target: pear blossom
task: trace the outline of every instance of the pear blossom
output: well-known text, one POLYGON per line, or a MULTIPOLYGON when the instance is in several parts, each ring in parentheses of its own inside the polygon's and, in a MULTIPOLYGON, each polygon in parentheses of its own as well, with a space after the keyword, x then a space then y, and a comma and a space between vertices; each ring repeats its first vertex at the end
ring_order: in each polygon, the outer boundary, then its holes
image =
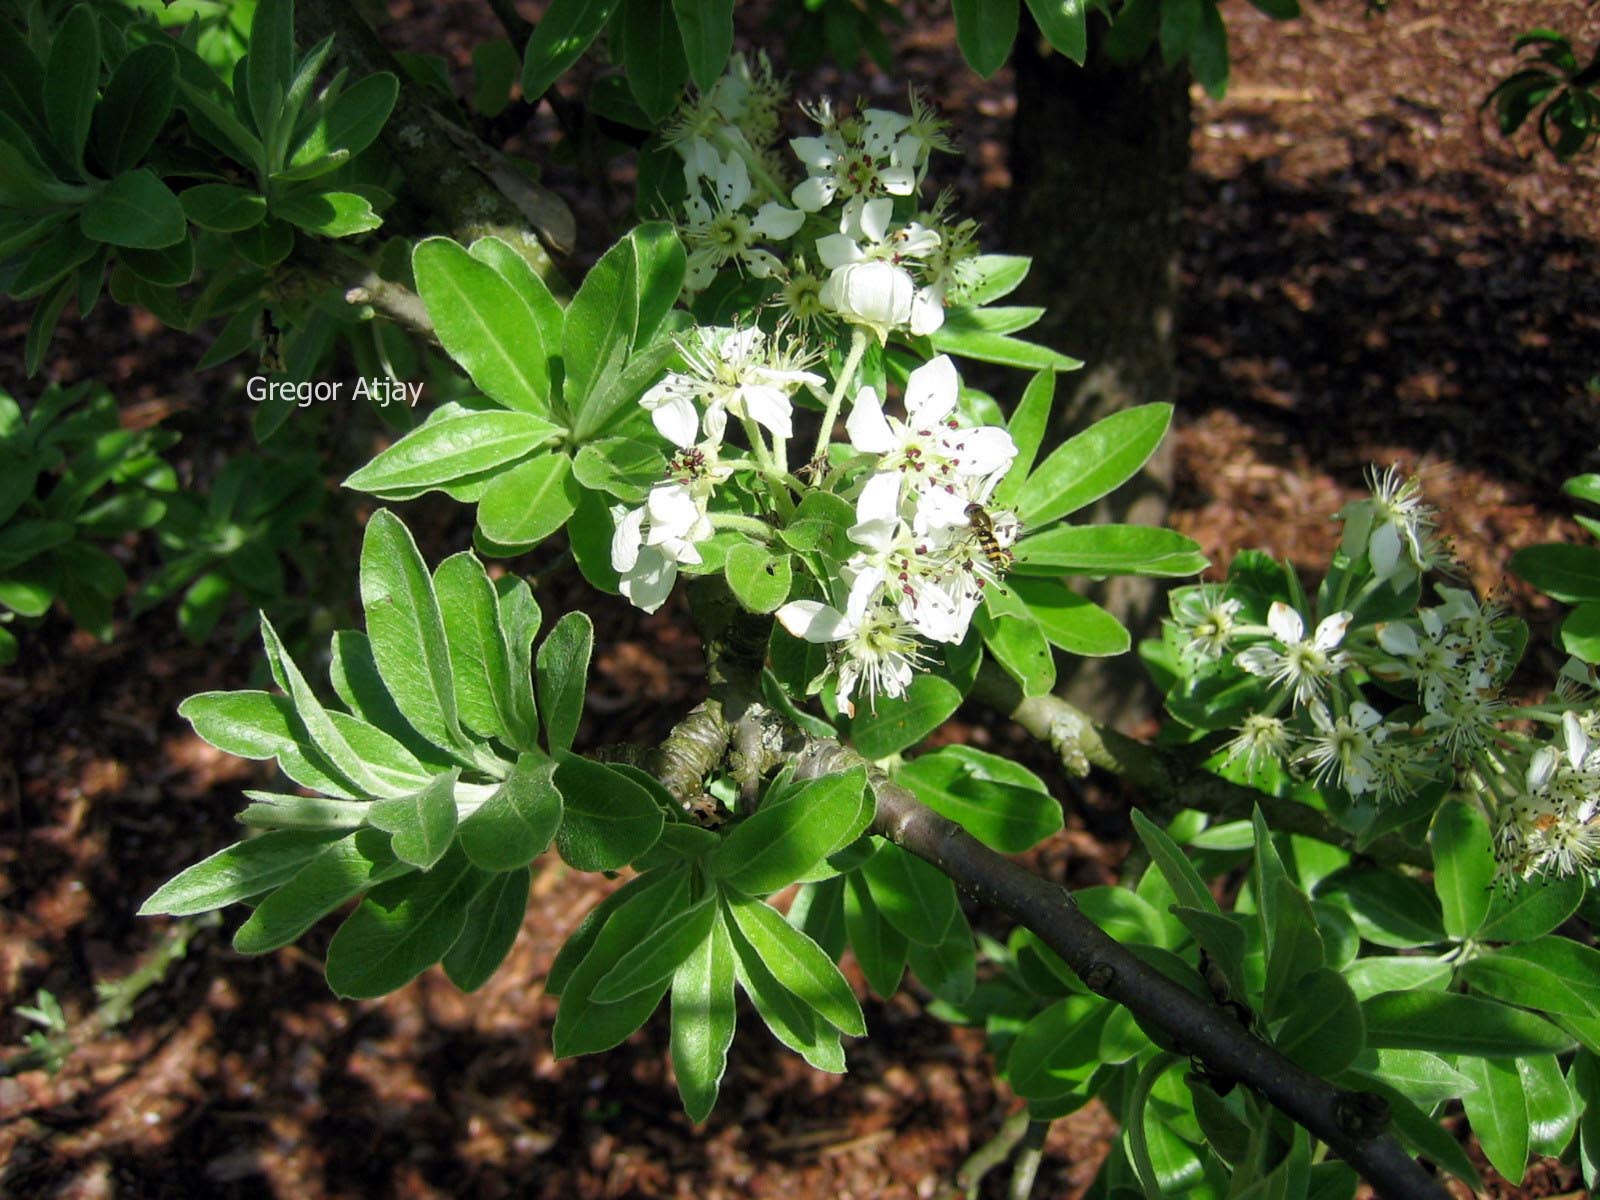
POLYGON ((1317 732, 1303 747, 1297 758, 1311 765, 1314 777, 1320 781, 1331 779, 1339 783, 1354 797, 1378 791, 1387 774, 1383 756, 1383 744, 1388 734, 1380 714, 1366 703, 1358 702, 1352 705, 1348 714, 1333 718, 1320 700, 1312 700, 1309 706, 1310 715, 1317 732))
POLYGON ((1227 745, 1226 763, 1233 763, 1242 759, 1247 770, 1253 771, 1266 762, 1277 763, 1282 761, 1290 748, 1290 735, 1285 722, 1278 717, 1259 713, 1252 713, 1245 717, 1238 729, 1236 735, 1227 745))
POLYGON ((1274 601, 1269 610, 1268 627, 1283 650, 1263 643, 1252 646, 1236 655, 1234 663, 1249 673, 1270 678, 1272 682, 1291 688, 1297 704, 1304 705, 1319 697, 1328 679, 1343 670, 1350 660, 1345 653, 1337 651, 1353 614, 1347 611, 1335 613, 1321 621, 1312 637, 1306 638, 1303 618, 1296 610, 1280 601, 1274 601))
POLYGON ((834 118, 826 103, 810 113, 823 128, 821 135, 791 139, 790 146, 808 172, 808 178, 795 188, 791 197, 796 207, 808 212, 821 211, 837 196, 912 195, 918 183, 918 165, 926 159, 925 143, 915 134, 906 132, 912 118, 885 110, 867 109, 858 120, 843 124, 834 118))
POLYGON ((831 668, 837 673, 839 699, 851 716, 855 713, 852 697, 863 687, 871 707, 879 695, 892 699, 905 694, 923 657, 913 630, 895 609, 872 601, 878 583, 866 575, 855 580, 844 612, 816 600, 791 601, 777 610, 777 619, 789 633, 813 643, 830 644, 832 656, 831 668))
POLYGON ((754 421, 778 437, 788 438, 792 434, 790 394, 801 385, 821 385, 822 377, 803 369, 794 353, 774 350, 760 328, 703 328, 680 346, 688 371, 670 373, 641 396, 640 404, 650 412, 657 431, 681 449, 693 446, 700 434, 702 417, 697 408, 697 401, 705 405, 703 417, 705 438, 713 444, 720 444, 724 438, 727 412, 754 421))
POLYGON ((1243 602, 1236 599, 1225 599, 1220 588, 1213 586, 1201 586, 1185 592, 1172 601, 1173 619, 1178 629, 1187 636, 1181 654, 1202 661, 1211 661, 1221 658, 1234 636, 1243 602))
POLYGON ((916 490, 931 496, 941 490, 947 499, 933 499, 923 521, 928 527, 966 525, 966 506, 985 503, 1014 460, 1018 449, 1007 431, 998 427, 964 428, 954 414, 959 393, 959 378, 948 355, 941 355, 911 372, 905 387, 905 420, 887 417, 873 387, 863 387, 857 394, 846 424, 851 446, 860 452, 878 455, 877 472, 898 472, 916 490))
POLYGON ((722 158, 708 142, 696 138, 685 152, 684 174, 688 190, 685 206, 685 220, 679 228, 689 249, 685 285, 691 292, 705 289, 724 265, 734 261, 759 279, 781 273, 782 264, 776 256, 756 244, 759 240, 784 241, 796 234, 804 220, 804 214, 770 199, 752 215, 743 211, 752 194, 748 168, 743 158, 735 151, 722 158), (712 200, 706 200, 702 180, 710 184, 712 200))
POLYGON ((818 295, 824 307, 851 323, 871 330, 881 345, 886 341, 889 333, 897 329, 910 327, 917 302, 917 285, 910 272, 887 261, 873 260, 847 264, 831 270, 818 295))
MULTIPOLYGON (((889 327, 907 326, 914 336, 935 332, 944 322, 943 293, 919 285, 905 265, 933 254, 939 248, 940 234, 914 221, 891 231, 893 201, 885 197, 863 202, 855 199, 845 206, 839 233, 819 237, 815 248, 822 265, 837 274, 848 267, 869 262, 885 262, 900 270, 913 284, 909 313, 889 327)), ((880 277, 900 286, 898 278, 879 273, 880 277)), ((839 304, 829 305, 845 311, 839 304)))

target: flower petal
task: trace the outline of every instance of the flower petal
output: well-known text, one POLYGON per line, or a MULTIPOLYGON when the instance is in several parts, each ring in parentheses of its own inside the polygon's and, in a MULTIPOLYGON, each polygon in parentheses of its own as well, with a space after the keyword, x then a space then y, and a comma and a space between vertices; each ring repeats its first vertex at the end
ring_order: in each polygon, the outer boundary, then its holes
POLYGON ((1298 643, 1304 636, 1304 623, 1300 614, 1292 607, 1280 601, 1274 601, 1270 607, 1267 621, 1269 629, 1280 642, 1286 645, 1298 643))
POLYGON ((846 423, 847 434, 852 447, 865 453, 888 454, 898 448, 898 442, 884 414, 875 390, 870 386, 863 386, 856 395, 846 423))
POLYGON ((923 426, 943 420, 956 406, 960 381, 949 355, 940 355, 911 372, 906 384, 905 401, 907 412, 912 423, 923 426))
POLYGON ((814 643, 825 643, 839 640, 851 633, 851 627, 842 613, 818 601, 802 600, 787 603, 778 609, 776 615, 779 622, 792 635, 814 643))

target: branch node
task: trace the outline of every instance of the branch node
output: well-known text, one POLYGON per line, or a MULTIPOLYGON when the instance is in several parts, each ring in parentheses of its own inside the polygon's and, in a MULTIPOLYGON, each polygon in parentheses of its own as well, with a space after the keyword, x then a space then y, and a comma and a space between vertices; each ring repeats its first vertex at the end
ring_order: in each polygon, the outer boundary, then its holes
POLYGON ((1104 995, 1108 994, 1116 979, 1116 971, 1110 964, 1102 961, 1090 962, 1082 974, 1083 981, 1095 994, 1104 995))
POLYGON ((1344 1092, 1335 1103, 1335 1118, 1341 1130, 1352 1138, 1369 1139, 1382 1135, 1389 1126, 1391 1114, 1388 1101, 1380 1095, 1365 1091, 1344 1092))

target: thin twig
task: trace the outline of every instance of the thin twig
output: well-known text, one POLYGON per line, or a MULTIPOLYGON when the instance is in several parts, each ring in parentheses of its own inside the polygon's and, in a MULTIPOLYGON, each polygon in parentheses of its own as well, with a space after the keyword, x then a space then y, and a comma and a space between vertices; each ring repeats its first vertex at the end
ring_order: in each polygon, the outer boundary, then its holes
POLYGON ((1013 1171, 1007 1194, 1008 1200, 1028 1200, 1033 1188, 1042 1159, 1043 1148, 1050 1126, 1050 1121, 1030 1121, 1020 1147, 1013 1161, 1013 1171))

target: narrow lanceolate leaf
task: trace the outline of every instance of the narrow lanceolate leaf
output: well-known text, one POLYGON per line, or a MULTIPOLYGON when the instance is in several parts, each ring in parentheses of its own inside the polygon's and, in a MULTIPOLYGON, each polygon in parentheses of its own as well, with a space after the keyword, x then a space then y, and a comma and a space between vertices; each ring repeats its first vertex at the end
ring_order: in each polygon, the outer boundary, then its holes
POLYGON ((260 0, 251 27, 250 49, 245 76, 247 83, 250 112, 263 139, 270 140, 272 130, 278 118, 278 107, 287 95, 294 75, 295 51, 293 36, 293 0, 260 0))
POLYGON ((471 903, 462 934, 444 957, 442 965, 451 981, 464 992, 472 992, 487 982, 509 952, 522 926, 531 884, 531 872, 526 866, 496 875, 471 903))
POLYGON ((758 1013, 773 1035, 819 1070, 840 1073, 844 1072, 844 1057, 837 1030, 828 1023, 820 1020, 813 1009, 779 982, 757 951, 743 935, 732 915, 725 906, 723 920, 736 954, 736 978, 755 1006, 758 1013))
POLYGON ((911 941, 926 946, 939 945, 959 906, 954 888, 949 878, 936 868, 892 843, 882 842, 861 869, 879 913, 911 941))
POLYGON ((80 227, 86 236, 111 245, 135 249, 159 249, 176 245, 184 240, 187 233, 183 207, 172 190, 148 168, 141 167, 119 175, 104 186, 84 208, 80 216, 80 227))
POLYGON ((198 736, 210 744, 239 757, 261 760, 275 757, 284 772, 298 783, 329 796, 353 798, 347 784, 306 739, 294 718, 293 706, 288 698, 257 691, 205 693, 190 697, 179 706, 179 714, 190 722, 198 736))
POLYGON ((718 914, 710 934, 678 967, 671 980, 671 1049, 674 1072, 687 1116, 696 1123, 706 1120, 714 1106, 736 1025, 734 994, 734 950, 718 914))
POLYGON ((696 904, 673 915, 654 930, 650 938, 629 950, 596 984, 591 994, 595 1002, 608 1003, 618 1001, 644 990, 674 974, 680 964, 710 937, 717 913, 714 896, 708 896, 696 904))
POLYGON ((1050 796, 1044 784, 1030 771, 1003 758, 970 747, 952 746, 921 756, 899 769, 896 780, 912 788, 923 802, 961 826, 985 844, 1003 853, 1021 853, 1062 828, 1063 819, 1060 804, 1050 796))
POLYGON ((241 954, 262 954, 293 942, 329 913, 376 885, 412 872, 413 867, 398 860, 391 850, 388 837, 378 830, 361 828, 331 843, 261 902, 233 938, 233 948, 241 954))
POLYGON ((582 715, 588 669, 593 647, 593 623, 582 611, 564 614, 538 649, 536 674, 538 706, 543 715, 548 746, 552 752, 570 750, 582 715))
POLYGON ((1087 526, 1061 526, 1021 539, 1016 548, 1016 571, 1023 574, 1106 576, 1111 575, 1136 575, 1158 577, 1182 577, 1199 573, 1209 564, 1196 542, 1174 531, 1144 526, 1107 524, 1087 526))
POLYGON ((457 816, 454 790, 460 771, 452 770, 412 793, 378 801, 372 805, 368 818, 372 825, 393 835, 392 848, 400 859, 425 871, 431 869, 443 856, 449 847, 456 828, 457 816))
POLYGON ((518 553, 539 543, 562 528, 576 509, 582 491, 572 476, 572 461, 564 453, 538 455, 497 474, 480 497, 477 518, 479 531, 490 543, 507 549, 501 553, 518 553))
POLYGON ((826 857, 858 837, 872 818, 873 802, 865 792, 865 770, 861 767, 808 782, 778 803, 765 805, 734 829, 710 859, 710 868, 726 886, 749 895, 766 895, 800 878, 826 857))
POLYGON ((432 237, 417 244, 412 261, 416 283, 443 346, 487 395, 506 407, 545 416, 550 415, 548 374, 533 367, 530 349, 539 350, 544 343, 533 315, 517 291, 491 266, 472 257, 463 247, 447 238, 432 237))
POLYGON ((78 173, 82 171, 84 146, 89 130, 98 88, 101 59, 96 17, 88 4, 80 4, 72 9, 56 31, 44 75, 43 86, 44 117, 56 148, 78 173))
POLYGON ((703 92, 709 92, 721 74, 733 44, 733 0, 672 0, 683 50, 696 86, 703 92))
POLYGON ((1564 1051, 1572 1046, 1574 1040, 1555 1026, 1529 1012, 1479 998, 1449 992, 1417 991, 1381 993, 1362 1004, 1367 1031, 1367 1044, 1376 1047, 1414 1048, 1441 1053, 1497 1058, 1564 1051))
POLYGON ((522 72, 522 87, 526 100, 536 101, 582 54, 600 33, 617 4, 617 0, 554 0, 545 10, 528 44, 522 72))
POLYGON ((1294 1062, 1315 1074, 1328 1076, 1338 1073, 1354 1061, 1363 1047, 1364 1026, 1361 1009, 1349 985, 1338 972, 1327 968, 1319 968, 1300 981, 1287 1006, 1288 1015, 1274 1038, 1277 1048, 1294 1062))
MULTIPOLYGON (((645 113, 652 121, 659 122, 671 115, 689 72, 680 34, 681 22, 674 12, 671 0, 627 0, 619 29, 620 55, 631 91, 645 113)), ((708 6, 698 3, 689 6, 698 17, 708 6)), ((731 0, 723 0, 729 9, 729 42, 731 47, 731 0)), ((713 83, 721 67, 712 76, 713 83)))
POLYGON ((467 551, 447 558, 434 572, 434 584, 444 622, 459 712, 463 724, 483 737, 498 737, 510 743, 531 746, 532 731, 521 729, 514 704, 509 651, 501 630, 497 595, 482 565, 467 551))
POLYGON ((952 0, 958 45, 969 65, 984 78, 992 76, 1006 60, 1017 32, 1019 0, 952 0))
POLYGON ((262 633, 267 655, 274 673, 294 704, 296 713, 317 747, 351 784, 368 796, 390 796, 403 794, 406 789, 392 785, 374 772, 341 734, 290 656, 284 648, 269 619, 263 614, 261 618, 262 633))
POLYGON ((1021 520, 1027 526, 1039 526, 1067 516, 1114 490, 1133 476, 1156 449, 1170 424, 1172 409, 1168 404, 1149 404, 1117 412, 1073 437, 1048 456, 1032 473, 1017 499, 1021 520))
POLYGON ((555 762, 541 755, 523 754, 512 773, 480 807, 464 819, 459 826, 459 839, 466 853, 476 866, 493 871, 505 871, 527 864, 548 847, 560 825, 563 811, 562 797, 554 782, 555 762))
POLYGON ((1529 1119, 1527 1101, 1516 1062, 1464 1056, 1457 1065, 1460 1072, 1477 1085, 1462 1099, 1471 1127, 1490 1163, 1511 1183, 1520 1183, 1526 1167, 1529 1148, 1529 1119))
POLYGON ((1215 914, 1220 912, 1219 906, 1193 865, 1168 835, 1140 812, 1134 809, 1132 816, 1134 828, 1161 874, 1182 905, 1215 914))
POLYGON ((897 992, 907 960, 908 940, 884 920, 877 910, 866 882, 857 871, 844 877, 846 886, 843 898, 844 917, 850 945, 872 991, 886 1000, 897 992))
POLYGON ((507 576, 497 582, 499 617, 509 656, 513 709, 516 716, 516 728, 529 739, 526 749, 532 749, 538 731, 538 714, 534 692, 532 644, 543 616, 528 584, 523 579, 507 576))
POLYGON ((396 990, 436 963, 448 952, 463 931, 469 906, 491 877, 472 865, 457 846, 429 871, 404 877, 373 890, 340 927, 329 944, 326 966, 327 982, 337 995, 349 998, 373 998, 396 990))
POLYGON ((449 419, 428 422, 392 445, 346 479, 343 486, 382 497, 410 498, 427 490, 488 471, 523 458, 561 433, 557 425, 533 413, 502 411, 469 412, 449 419))
POLYGON ((552 1035, 553 1050, 559 1059, 613 1048, 642 1024, 655 1008, 670 982, 669 978, 621 1000, 607 1004, 594 1001, 594 986, 634 947, 648 940, 658 927, 688 906, 688 873, 680 870, 660 873, 656 878, 643 877, 626 888, 631 893, 609 912, 569 976, 561 980, 561 1001, 552 1035))
POLYGON ((262 835, 232 845, 193 865, 160 887, 139 909, 139 915, 186 915, 208 911, 261 894, 284 883, 342 834, 338 831, 283 830, 262 835))
POLYGON ((442 747, 467 743, 459 723, 448 644, 431 577, 407 528, 388 510, 379 510, 368 522, 361 555, 360 578, 362 598, 374 660, 400 711, 418 732, 442 747))
POLYGON ((729 894, 726 904, 741 934, 756 951, 777 981, 841 1032, 853 1036, 865 1036, 866 1030, 860 1006, 838 967, 811 938, 785 921, 783 917, 761 900, 729 894))
POLYGON ((1435 816, 1429 837, 1434 861, 1434 889, 1441 903, 1445 931, 1452 939, 1463 939, 1476 932, 1488 911, 1496 870, 1491 831, 1486 818, 1476 805, 1454 801, 1442 805, 1435 816))
POLYGON ((114 174, 130 169, 143 159, 169 117, 176 94, 176 57, 171 49, 159 41, 133 49, 115 71, 94 117, 94 134, 97 153, 104 168, 114 174))
POLYGON ((1017 448, 1018 453, 1006 475, 991 497, 991 502, 997 507, 1009 507, 1015 502, 1032 468, 1048 427, 1055 389, 1055 371, 1040 371, 1030 380, 1016 409, 1007 423, 1007 430, 1017 448))

